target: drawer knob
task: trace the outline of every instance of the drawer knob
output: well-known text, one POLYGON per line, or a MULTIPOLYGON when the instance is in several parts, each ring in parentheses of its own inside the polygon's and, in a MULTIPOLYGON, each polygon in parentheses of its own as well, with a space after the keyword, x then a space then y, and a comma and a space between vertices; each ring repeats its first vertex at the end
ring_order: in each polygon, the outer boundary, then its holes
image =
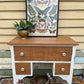
POLYGON ((66 56, 66 53, 62 53, 62 56, 66 56))
POLYGON ((24 71, 24 68, 21 68, 21 71, 24 71))
POLYGON ((61 71, 65 71, 65 68, 61 68, 61 71))
POLYGON ((20 56, 24 56, 24 53, 22 52, 21 51, 20 56))

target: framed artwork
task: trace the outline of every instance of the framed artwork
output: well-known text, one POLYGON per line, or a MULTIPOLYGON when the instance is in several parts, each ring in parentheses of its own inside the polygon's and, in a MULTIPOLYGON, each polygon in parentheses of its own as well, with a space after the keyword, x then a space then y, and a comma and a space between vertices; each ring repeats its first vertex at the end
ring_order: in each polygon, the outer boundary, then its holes
POLYGON ((33 28, 33 29, 29 31, 29 36, 51 36, 51 37, 59 35, 58 34, 58 19, 59 5, 59 0, 26 0, 26 20, 28 21, 33 19, 35 24, 37 25, 33 28))

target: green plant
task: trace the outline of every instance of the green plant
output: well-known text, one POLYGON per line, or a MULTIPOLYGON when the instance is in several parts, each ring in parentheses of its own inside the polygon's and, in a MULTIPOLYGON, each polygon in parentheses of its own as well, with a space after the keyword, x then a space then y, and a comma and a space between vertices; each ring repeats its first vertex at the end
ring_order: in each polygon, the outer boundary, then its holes
POLYGON ((27 22, 28 27, 29 25, 28 30, 32 30, 35 29, 36 23, 34 23, 34 20, 29 20, 31 21, 27 21, 27 22))
POLYGON ((30 30, 36 27, 34 26, 37 24, 33 24, 33 20, 25 22, 24 20, 20 20, 19 24, 18 22, 15 22, 14 26, 16 29, 17 30, 30 30))

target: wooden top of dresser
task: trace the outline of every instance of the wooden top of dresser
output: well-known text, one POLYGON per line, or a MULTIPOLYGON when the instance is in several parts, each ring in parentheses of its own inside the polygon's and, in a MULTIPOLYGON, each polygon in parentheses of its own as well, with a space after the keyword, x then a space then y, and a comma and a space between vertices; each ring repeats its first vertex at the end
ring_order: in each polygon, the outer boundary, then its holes
POLYGON ((19 37, 16 37, 16 38, 9 42, 8 44, 11 45, 78 45, 78 43, 73 40, 69 37, 28 37, 28 38, 23 40, 19 37))

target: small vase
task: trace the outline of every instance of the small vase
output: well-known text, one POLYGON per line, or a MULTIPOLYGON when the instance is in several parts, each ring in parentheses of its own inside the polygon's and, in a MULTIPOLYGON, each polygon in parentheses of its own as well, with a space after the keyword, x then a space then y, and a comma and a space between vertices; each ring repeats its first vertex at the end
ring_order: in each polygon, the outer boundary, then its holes
POLYGON ((19 29, 18 34, 21 38, 22 39, 26 39, 29 34, 28 30, 20 30, 19 29))

